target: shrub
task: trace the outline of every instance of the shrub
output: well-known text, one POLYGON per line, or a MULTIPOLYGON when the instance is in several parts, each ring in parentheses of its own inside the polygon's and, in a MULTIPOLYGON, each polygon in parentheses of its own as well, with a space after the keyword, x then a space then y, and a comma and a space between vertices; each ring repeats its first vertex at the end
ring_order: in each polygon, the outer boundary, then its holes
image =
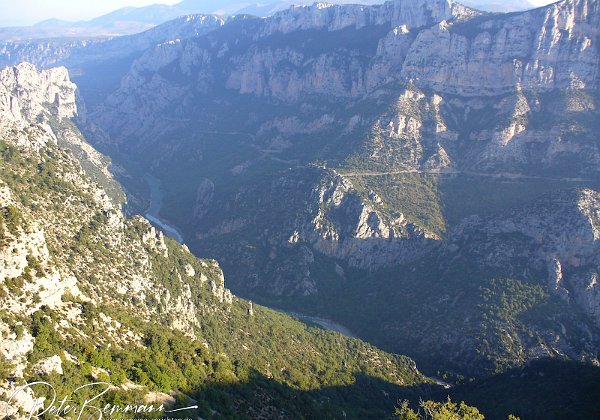
POLYGON ((9 378, 13 371, 14 367, 5 357, 1 352, 0 354, 0 382, 3 382, 9 378))
POLYGON ((22 324, 19 324, 14 327, 14 331, 16 335, 16 339, 19 340, 23 337, 24 333, 24 328, 22 324))

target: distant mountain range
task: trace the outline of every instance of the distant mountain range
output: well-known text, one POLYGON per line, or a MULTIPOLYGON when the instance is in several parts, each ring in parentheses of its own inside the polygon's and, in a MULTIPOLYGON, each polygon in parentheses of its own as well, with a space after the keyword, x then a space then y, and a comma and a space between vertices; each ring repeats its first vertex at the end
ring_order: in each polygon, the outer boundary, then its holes
MULTIPOLYGON (((85 21, 71 22, 58 19, 49 19, 27 27, 10 27, 0 28, 0 40, 7 41, 12 41, 53 38, 81 38, 88 39, 127 35, 141 32, 168 21, 187 14, 210 14, 225 15, 248 14, 264 17, 296 5, 311 5, 314 0, 283 0, 259 2, 232 0, 211 1, 201 0, 185 0, 175 5, 155 4, 143 7, 125 7, 99 17, 85 21)), ((508 12, 529 9, 535 7, 526 0, 499 1, 495 0, 464 0, 463 4, 480 10, 492 12, 508 12)), ((368 5, 381 4, 383 0, 329 0, 332 4, 355 3, 368 5)))

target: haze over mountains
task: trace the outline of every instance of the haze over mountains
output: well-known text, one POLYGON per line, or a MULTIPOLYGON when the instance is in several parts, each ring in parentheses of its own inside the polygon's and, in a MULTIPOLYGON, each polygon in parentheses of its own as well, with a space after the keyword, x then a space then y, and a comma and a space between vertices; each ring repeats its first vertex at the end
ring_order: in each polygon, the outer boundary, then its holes
POLYGON ((0 93, 2 132, 1 201, 6 248, 0 255, 12 274, 5 277, 0 299, 17 298, 22 333, 7 314, 0 327, 23 346, 8 346, 19 380, 39 370, 38 363, 57 356, 71 371, 80 362, 109 371, 108 376, 168 393, 179 389, 202 402, 201 416, 285 416, 297 410, 307 416, 325 410, 325 417, 382 418, 398 398, 444 398, 449 393, 481 407, 493 419, 512 413, 528 418, 597 418, 600 329, 600 52, 600 0, 564 0, 542 8, 507 14, 486 13, 450 0, 397 0, 374 6, 318 4, 285 9, 268 17, 195 15, 179 17, 141 33, 101 40, 46 40, 4 43, 0 50, 3 89, 0 93), (61 334, 91 333, 119 321, 125 330, 107 356, 83 341, 68 350, 76 359, 58 353, 60 338, 43 330, 41 317, 66 325, 61 334), (311 329, 244 299, 334 324, 371 344, 311 329), (130 220, 119 211, 124 191, 126 215, 149 213, 181 234, 185 247, 166 238, 137 215, 130 220), (151 369, 118 346, 119 342, 138 343, 148 351, 151 369), (439 389, 421 371, 451 383, 452 390, 439 389), (39 335, 44 351, 26 355, 39 335), (195 351, 204 362, 200 373, 192 369, 195 351), (38 283, 57 293, 35 297, 38 283), (158 331, 136 327, 138 320, 159 325, 158 331), (101 319, 95 329, 86 327, 86 319, 101 319), (167 378, 157 373, 166 368, 175 373, 167 378), (184 382, 188 371, 196 383, 184 382), (52 203, 70 203, 66 210, 52 203), (142 298, 129 299, 132 290, 142 298))
MULTIPOLYGON (((294 5, 311 5, 314 0, 285 0, 256 2, 235 0, 208 1, 202 0, 185 0, 175 5, 156 4, 143 7, 126 7, 90 20, 77 22, 70 22, 53 18, 38 23, 30 27, 22 27, 0 28, 0 40, 11 41, 32 39, 77 37, 85 39, 134 34, 151 28, 157 25, 184 15, 193 14, 215 14, 224 16, 246 14, 264 17, 288 8, 294 5)), ((491 0, 465 0, 463 4, 482 10, 494 12, 505 12, 529 9, 535 7, 525 0, 515 0, 502 2, 491 0)), ((355 2, 366 5, 381 4, 384 0, 364 0, 355 2)), ((340 0, 333 0, 328 3, 341 4, 346 2, 340 0)))

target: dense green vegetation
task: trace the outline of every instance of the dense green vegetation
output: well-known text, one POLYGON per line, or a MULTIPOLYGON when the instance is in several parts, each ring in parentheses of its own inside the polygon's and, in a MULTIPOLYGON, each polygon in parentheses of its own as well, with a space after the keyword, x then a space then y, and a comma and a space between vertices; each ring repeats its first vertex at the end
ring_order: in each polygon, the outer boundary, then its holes
MULTIPOLYGON (((454 403, 449 397, 446 402, 426 401, 422 401, 419 405, 420 409, 416 412, 411 409, 407 400, 403 401, 400 406, 395 410, 399 420, 484 420, 485 417, 481 414, 477 408, 469 406, 463 402, 459 404, 454 403)), ((513 416, 509 416, 509 420, 516 420, 513 416)))
MULTIPOLYGON (((452 389, 449 393, 456 402, 465 400, 468 404, 477 406, 489 419, 505 419, 510 412, 522 419, 542 420, 577 419, 591 419, 600 417, 600 408, 596 400, 600 392, 600 368, 591 364, 557 359, 557 360, 540 359, 522 367, 511 369, 502 374, 480 379, 452 389)), ((449 392, 437 394, 436 400, 440 400, 449 392)))
POLYGON ((437 183, 443 210, 444 218, 449 226, 455 226, 466 217, 473 215, 487 216, 499 214, 504 211, 524 205, 551 193, 579 187, 598 187, 599 184, 591 181, 571 180, 536 179, 534 178, 514 179, 499 177, 491 177, 468 175, 458 175, 454 176, 442 176, 437 183))
MULTIPOLYGON (((300 388, 266 376, 252 368, 253 360, 231 359, 224 354, 211 352, 200 341, 192 341, 181 334, 148 324, 141 326, 144 347, 100 349, 83 341, 67 345, 51 332, 51 320, 37 316, 31 322, 39 351, 30 355, 32 362, 44 354, 65 350, 78 358, 80 365, 78 374, 74 376, 53 377, 52 380, 61 382, 60 390, 67 391, 77 385, 100 377, 116 386, 131 381, 164 392, 176 389, 197 401, 200 415, 210 417, 213 409, 225 418, 240 413, 240 405, 244 406, 242 412, 280 406, 289 414, 315 415, 320 412, 339 413, 342 408, 350 415, 357 418, 376 417, 394 404, 393 396, 379 402, 381 389, 396 395, 403 391, 398 387, 374 378, 355 379, 336 390, 332 388, 318 388, 301 396, 300 388), (356 384, 356 380, 375 386, 375 390, 356 384), (345 398, 354 398, 358 404, 348 404, 345 398), (105 373, 97 373, 92 367, 106 369, 105 373)), ((142 394, 119 390, 107 398, 107 402, 122 401, 132 402, 142 394)), ((64 360, 69 372, 76 369, 71 362, 64 360)), ((115 310, 110 310, 111 315, 115 315, 115 310)), ((403 394, 414 395, 414 391, 403 394)))
POLYGON ((482 326, 481 332, 478 338, 479 343, 478 351, 485 355, 489 362, 493 364, 497 373, 502 372, 513 366, 522 362, 522 340, 526 340, 522 335, 532 340, 542 340, 534 333, 528 330, 521 319, 527 311, 548 301, 549 297, 543 287, 539 285, 532 285, 525 282, 512 279, 493 279, 481 285, 481 303, 478 308, 481 312, 482 326))
MULTIPOLYGON (((255 369, 257 359, 245 357, 232 359, 224 353, 210 350, 200 340, 192 341, 182 334, 151 323, 140 323, 121 309, 102 307, 97 309, 92 305, 82 304, 83 315, 87 320, 86 324, 66 333, 75 338, 80 330, 88 337, 98 336, 98 331, 94 325, 100 311, 109 314, 129 327, 137 323, 136 331, 142 335, 142 343, 131 347, 111 346, 98 346, 84 338, 66 341, 54 329, 59 314, 46 308, 34 313, 26 323, 35 338, 35 348, 28 358, 32 364, 50 355, 57 354, 62 356, 64 375, 37 376, 31 372, 27 381, 41 380, 51 382, 59 395, 67 395, 78 386, 94 381, 102 381, 123 387, 114 389, 99 401, 103 404, 140 404, 145 394, 141 388, 131 388, 130 382, 163 392, 176 390, 181 393, 178 403, 188 405, 192 401, 199 406, 198 414, 206 418, 227 418, 245 413, 247 415, 266 410, 275 410, 290 416, 300 416, 334 418, 343 410, 352 418, 380 418, 393 407, 396 398, 401 396, 415 398, 419 393, 418 389, 404 388, 373 376, 357 373, 353 366, 352 355, 360 352, 360 345, 350 349, 347 367, 348 379, 336 374, 328 379, 325 369, 313 386, 294 383, 295 375, 305 376, 303 364, 286 368, 278 378, 255 369), (380 397, 383 390, 388 397, 380 397), (324 388, 319 382, 328 384, 324 388)), ((283 351, 291 345, 271 337, 265 344, 274 350, 283 351)), ((270 354, 267 361, 273 373, 278 373, 279 356, 270 354)), ((76 396, 75 402, 82 403, 94 389, 76 396)), ((324 363, 306 353, 304 363, 324 363)), ((298 328, 301 324, 290 322, 286 325, 298 328)), ((327 340, 328 333, 322 332, 323 339, 327 340)), ((332 356, 336 351, 333 343, 332 356)), ((336 363, 332 360, 325 363, 336 363)))

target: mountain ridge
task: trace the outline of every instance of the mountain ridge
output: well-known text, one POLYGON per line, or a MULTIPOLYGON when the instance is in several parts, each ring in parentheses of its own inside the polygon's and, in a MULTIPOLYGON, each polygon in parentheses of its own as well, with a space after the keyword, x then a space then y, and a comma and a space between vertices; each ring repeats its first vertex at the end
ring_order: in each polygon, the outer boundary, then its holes
MULTIPOLYGON (((58 19, 48 19, 30 27, 0 28, 0 39, 7 41, 12 41, 45 38, 64 37, 66 31, 72 36, 119 36, 137 33, 181 16, 191 14, 211 14, 231 16, 233 15, 248 14, 266 17, 297 4, 310 5, 314 1, 306 1, 302 2, 284 0, 271 3, 235 3, 215 4, 213 1, 209 7, 203 2, 183 2, 170 6, 158 4, 137 8, 122 8, 102 16, 85 21, 77 22, 69 22, 58 19)), ((525 0, 512 2, 516 4, 492 4, 488 7, 485 1, 465 1, 465 5, 489 11, 502 12, 534 8, 525 0)), ((383 3, 385 1, 369 0, 360 3, 370 5, 383 3)), ((346 2, 333 0, 329 2, 339 4, 346 2)))

